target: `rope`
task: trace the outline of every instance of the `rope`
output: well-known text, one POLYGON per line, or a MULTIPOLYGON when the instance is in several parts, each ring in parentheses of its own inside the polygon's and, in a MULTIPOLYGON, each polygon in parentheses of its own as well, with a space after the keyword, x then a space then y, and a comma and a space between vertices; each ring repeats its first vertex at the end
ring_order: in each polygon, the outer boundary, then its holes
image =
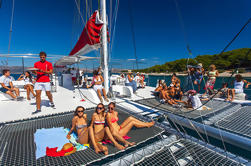
MULTIPOLYGON (((8 56, 10 52, 11 41, 12 35, 13 20, 14 18, 14 12, 15 4, 15 0, 13 0, 12 7, 11 21, 9 34, 9 38, 8 51, 8 56)), ((8 67, 8 57, 6 57, 6 63, 8 67)))
POLYGON ((132 12, 131 4, 131 0, 128 0, 129 13, 130 21, 132 35, 133 45, 135 58, 136 60, 136 66, 138 71, 138 58, 136 52, 137 54, 136 45, 135 35, 134 26, 132 12))

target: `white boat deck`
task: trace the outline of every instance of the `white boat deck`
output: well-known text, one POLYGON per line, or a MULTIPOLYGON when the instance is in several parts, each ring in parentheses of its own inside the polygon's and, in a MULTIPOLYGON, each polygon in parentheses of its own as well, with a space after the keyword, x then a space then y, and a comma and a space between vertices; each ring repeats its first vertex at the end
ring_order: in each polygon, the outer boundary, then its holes
MULTIPOLYGON (((35 117, 48 116, 54 114, 63 113, 73 111, 76 107, 80 105, 86 108, 86 109, 96 107, 96 103, 89 99, 84 97, 85 101, 81 101, 82 99, 78 90, 79 89, 75 89, 75 91, 71 90, 58 86, 57 88, 57 92, 53 93, 53 97, 56 108, 51 108, 49 105, 49 101, 47 97, 43 91, 41 108, 42 112, 32 115, 32 114, 36 109, 36 103, 35 98, 34 98, 29 101, 28 102, 25 98, 23 101, 11 101, 13 100, 0 101, 0 123, 2 123, 20 120, 33 118, 35 117)), ((153 87, 147 87, 143 89, 138 89, 136 94, 129 98, 125 98, 121 99, 117 97, 115 101, 120 103, 125 101, 126 100, 134 100, 132 101, 139 100, 145 98, 149 98, 153 97, 151 93, 154 89, 153 87)), ((21 95, 22 96, 26 97, 26 92, 22 92, 21 95)), ((104 104, 108 104, 106 101, 104 104)))

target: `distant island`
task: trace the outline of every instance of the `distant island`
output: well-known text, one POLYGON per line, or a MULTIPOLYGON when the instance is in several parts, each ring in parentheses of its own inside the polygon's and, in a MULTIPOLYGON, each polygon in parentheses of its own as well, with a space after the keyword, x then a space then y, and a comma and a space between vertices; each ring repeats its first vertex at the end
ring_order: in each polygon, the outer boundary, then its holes
POLYGON ((186 71, 186 65, 197 65, 197 63, 195 62, 202 63, 205 70, 207 70, 210 64, 215 64, 220 73, 238 68, 239 72, 240 73, 244 73, 249 70, 251 69, 251 53, 250 48, 239 48, 241 49, 237 49, 230 51, 224 52, 223 54, 219 55, 220 54, 210 55, 199 55, 193 59, 189 59, 187 63, 187 58, 185 58, 169 62, 165 62, 167 63, 161 65, 157 65, 147 68, 138 70, 134 70, 134 72, 153 73, 157 73, 155 74, 162 73, 178 72, 181 73, 185 71, 186 71))

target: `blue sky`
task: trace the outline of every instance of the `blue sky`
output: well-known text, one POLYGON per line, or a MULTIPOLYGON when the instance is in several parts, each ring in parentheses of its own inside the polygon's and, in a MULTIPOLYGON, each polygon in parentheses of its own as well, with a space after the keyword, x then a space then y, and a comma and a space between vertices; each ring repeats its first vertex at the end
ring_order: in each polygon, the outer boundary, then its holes
MULTIPOLYGON (((15 8, 10 53, 38 53, 43 50, 50 54, 57 54, 68 55, 81 32, 84 26, 78 14, 74 0, 15 0, 15 8)), ((131 0, 131 9, 133 17, 137 56, 141 63, 138 67, 142 68, 155 65, 182 58, 187 58, 188 54, 186 48, 186 44, 175 4, 175 0, 131 0)), ((250 8, 251 4, 251 0, 177 0, 181 12, 183 17, 187 38, 194 56, 199 55, 219 53, 240 29, 251 16, 251 12, 250 8)), ((129 11, 129 4, 127 0, 120 0, 117 20, 112 52, 112 61, 113 67, 121 68, 132 68, 136 66, 133 62, 126 59, 135 59, 129 11)), ((8 47, 12 0, 2 0, 2 5, 0 9, 0 54, 4 54, 8 52, 8 47)), ((228 50, 247 47, 251 48, 251 25, 249 25, 241 34, 228 50)), ((21 59, 9 58, 9 65, 21 65, 21 59)), ((81 66, 92 68, 93 64, 96 68, 97 63, 92 61, 81 66)), ((34 59, 28 59, 24 61, 26 66, 32 66, 34 59)), ((85 13, 85 0, 81 0, 81 11, 85 13)), ((92 11, 97 8, 97 0, 93 0, 92 11)), ((113 10, 115 5, 116 0, 112 0, 113 10)), ((89 56, 96 56, 98 53, 90 53, 89 56)), ((110 11, 108 6, 108 16, 110 11)), ((110 0, 107 0, 109 6, 110 0)))

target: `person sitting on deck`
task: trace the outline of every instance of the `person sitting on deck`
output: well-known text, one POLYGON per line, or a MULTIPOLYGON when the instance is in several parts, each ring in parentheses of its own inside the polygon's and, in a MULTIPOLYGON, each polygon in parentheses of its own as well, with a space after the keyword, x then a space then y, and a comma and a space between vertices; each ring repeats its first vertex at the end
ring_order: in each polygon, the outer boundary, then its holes
POLYGON ((27 100, 30 100, 30 94, 31 92, 33 96, 36 97, 36 93, 35 95, 33 88, 34 90, 34 85, 35 81, 32 76, 30 72, 28 71, 26 71, 24 76, 22 73, 18 79, 18 81, 23 80, 24 80, 25 83, 24 88, 25 90, 26 88, 27 94, 27 100))
POLYGON ((93 89, 96 91, 101 102, 102 103, 103 103, 102 94, 101 96, 101 92, 102 90, 105 100, 105 101, 109 102, 108 98, 107 97, 106 92, 103 86, 102 87, 102 82, 103 84, 104 80, 102 76, 100 72, 99 74, 97 70, 94 70, 93 75, 93 80, 90 86, 87 86, 88 89, 89 87, 93 86, 93 89))
POLYGON ((219 75, 218 71, 216 70, 216 66, 213 64, 209 66, 209 71, 207 73, 208 79, 207 81, 204 90, 205 88, 205 93, 202 95, 205 96, 209 91, 209 94, 212 93, 213 89, 214 89, 214 85, 216 80, 216 77, 220 76, 219 75))
POLYGON ((186 104, 188 108, 188 109, 195 110, 210 110, 212 109, 206 106, 202 106, 204 105, 202 104, 200 99, 199 96, 195 90, 190 90, 186 93, 188 93, 188 102, 187 100, 186 104))
POLYGON ((108 153, 108 149, 107 147, 102 145, 99 143, 100 141, 109 139, 114 145, 116 147, 121 150, 125 149, 125 147, 119 144, 113 137, 109 128, 106 124, 105 120, 106 114, 104 105, 101 103, 97 105, 96 110, 93 114, 92 117, 91 123, 89 129, 89 133, 91 141, 96 153, 104 152, 105 155, 109 154, 108 153))
POLYGON ((128 75, 127 73, 125 85, 127 86, 131 86, 133 90, 134 94, 136 92, 137 88, 137 84, 134 80, 133 78, 132 71, 131 70, 128 70, 128 75))
POLYGON ((14 87, 12 81, 12 77, 10 75, 10 70, 6 69, 4 69, 2 73, 3 74, 0 78, 0 82, 1 86, 0 91, 9 95, 14 99, 19 100, 23 99, 22 98, 21 96, 20 98, 20 93, 18 88, 14 87), (15 91, 15 95, 14 93, 15 91))
POLYGON ((159 91, 163 90, 163 84, 162 80, 158 80, 158 84, 155 90, 153 91, 157 92, 161 92, 159 91))
POLYGON ((198 87, 197 91, 200 92, 200 89, 203 78, 204 73, 204 69, 202 65, 202 63, 201 64, 200 62, 196 68, 195 72, 194 73, 194 83, 193 81, 194 85, 198 85, 198 87))
POLYGON ((144 78, 141 76, 139 72, 138 73, 137 71, 136 76, 134 79, 139 86, 137 87, 145 88, 144 82, 144 78))
POLYGON ((170 91, 172 96, 173 96, 175 101, 178 102, 183 102, 181 101, 183 94, 180 84, 181 84, 180 80, 176 75, 176 73, 173 73, 171 80, 170 88, 168 88, 172 91, 170 91))
POLYGON ((167 87, 166 83, 165 85, 164 83, 163 88, 160 92, 159 99, 160 97, 160 102, 164 104, 165 103, 167 103, 171 105, 177 105, 178 103, 173 100, 170 93, 171 88, 169 87, 167 87))
POLYGON ((223 84, 222 82, 222 87, 221 88, 216 96, 216 97, 223 98, 227 98, 228 88, 228 83, 224 82, 223 84))
POLYGON ((74 67, 70 69, 70 72, 72 76, 72 84, 75 85, 77 84, 76 80, 77 82, 77 69, 76 71, 74 67))
POLYGON ((118 117, 118 113, 115 109, 116 106, 114 102, 111 102, 110 104, 109 102, 107 115, 106 117, 107 123, 110 129, 112 134, 116 139, 125 144, 125 147, 131 146, 135 144, 135 142, 130 142, 126 141, 123 137, 125 137, 128 133, 133 127, 140 128, 146 128, 152 127, 155 123, 154 121, 150 122, 143 122, 131 116, 126 119, 123 123, 119 125, 118 122, 119 118, 118 117))
POLYGON ((235 77, 235 80, 231 83, 233 84, 234 82, 234 88, 232 89, 228 89, 227 93, 227 97, 226 101, 233 101, 235 97, 235 94, 242 93, 245 91, 243 89, 245 82, 246 84, 245 88, 248 88, 249 85, 251 85, 251 83, 243 79, 241 75, 239 74, 238 73, 235 77), (230 91, 232 95, 232 98, 230 98, 230 91))
POLYGON ((84 107, 80 106, 78 106, 75 110, 73 119, 72 120, 72 126, 70 130, 67 135, 67 139, 70 139, 71 137, 71 133, 75 130, 78 136, 78 140, 77 141, 81 144, 88 144, 89 140, 88 139, 88 128, 87 123, 88 125, 87 118, 87 114, 84 113, 85 109, 84 107))

